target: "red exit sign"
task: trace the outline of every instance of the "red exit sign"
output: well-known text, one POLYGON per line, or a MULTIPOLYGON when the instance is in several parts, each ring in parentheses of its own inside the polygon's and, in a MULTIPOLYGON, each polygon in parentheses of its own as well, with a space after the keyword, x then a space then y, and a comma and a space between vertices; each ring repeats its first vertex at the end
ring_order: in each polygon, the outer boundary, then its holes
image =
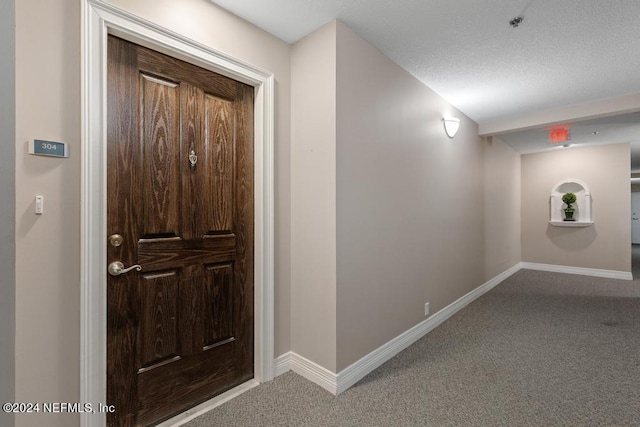
POLYGON ((553 143, 561 143, 566 141, 569 140, 569 130, 565 128, 555 128, 550 130, 550 142, 553 143))

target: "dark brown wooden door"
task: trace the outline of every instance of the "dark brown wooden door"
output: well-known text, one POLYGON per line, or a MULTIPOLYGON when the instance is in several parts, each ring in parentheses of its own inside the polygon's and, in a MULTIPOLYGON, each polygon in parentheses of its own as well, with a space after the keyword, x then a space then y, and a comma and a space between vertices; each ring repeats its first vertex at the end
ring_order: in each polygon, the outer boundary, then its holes
POLYGON ((147 425, 170 417, 235 386, 253 377, 253 88, 209 71, 110 36, 108 43, 108 100, 107 171, 108 237, 117 233, 125 238, 120 246, 114 246, 107 240, 108 262, 121 261, 126 268, 139 263, 143 270, 107 277, 107 400, 117 411, 107 418, 112 426, 147 425))

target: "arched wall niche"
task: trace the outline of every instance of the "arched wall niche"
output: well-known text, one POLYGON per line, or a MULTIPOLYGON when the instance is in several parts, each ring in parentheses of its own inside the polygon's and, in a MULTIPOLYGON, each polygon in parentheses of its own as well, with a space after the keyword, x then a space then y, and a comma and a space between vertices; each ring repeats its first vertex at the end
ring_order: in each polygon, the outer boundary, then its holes
POLYGON ((576 227, 585 227, 593 224, 592 213, 592 200, 591 193, 588 186, 583 181, 576 179, 568 178, 558 183, 551 191, 550 204, 550 224, 555 226, 576 227), (574 217, 575 221, 564 221, 563 210, 566 206, 561 197, 568 192, 574 193, 577 199, 573 206, 575 209, 574 217))

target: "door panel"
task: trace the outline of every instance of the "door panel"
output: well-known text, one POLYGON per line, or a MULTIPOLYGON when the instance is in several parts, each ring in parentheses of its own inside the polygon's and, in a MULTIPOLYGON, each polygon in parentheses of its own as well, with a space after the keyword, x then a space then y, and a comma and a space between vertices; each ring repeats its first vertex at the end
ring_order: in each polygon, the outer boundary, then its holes
POLYGON ((210 348, 223 342, 228 340, 233 339, 232 317, 233 309, 232 289, 233 279, 233 267, 231 263, 209 265, 206 267, 207 273, 207 279, 206 292, 204 298, 205 303, 204 316, 205 314, 204 348, 210 348))
POLYGON ((180 146, 180 107, 179 103, 180 91, 177 84, 160 79, 141 74, 140 79, 141 90, 140 101, 141 136, 139 140, 141 155, 139 168, 142 174, 141 215, 140 229, 143 238, 152 238, 156 236, 177 236, 182 234, 179 209, 181 205, 180 146))
POLYGON ((139 264, 143 269, 107 279, 107 398, 117 412, 108 416, 108 424, 115 426, 148 425, 170 417, 229 389, 253 377, 253 88, 216 74, 110 36, 108 47, 108 127, 107 144, 108 234, 121 234, 125 240, 119 248, 108 245, 108 263, 118 260, 126 266, 139 264))
POLYGON ((206 163, 206 172, 203 178, 208 194, 212 194, 213 202, 219 207, 215 210, 209 210, 203 209, 199 210, 200 230, 205 234, 213 234, 221 232, 228 232, 233 229, 233 172, 233 107, 230 102, 207 94, 205 104, 205 109, 207 128, 208 132, 205 138, 207 158, 206 163))
POLYGON ((138 292, 140 296, 140 322, 138 328, 138 359, 139 373, 149 370, 173 360, 180 352, 178 346, 178 327, 179 275, 177 270, 168 271, 141 275, 138 292))

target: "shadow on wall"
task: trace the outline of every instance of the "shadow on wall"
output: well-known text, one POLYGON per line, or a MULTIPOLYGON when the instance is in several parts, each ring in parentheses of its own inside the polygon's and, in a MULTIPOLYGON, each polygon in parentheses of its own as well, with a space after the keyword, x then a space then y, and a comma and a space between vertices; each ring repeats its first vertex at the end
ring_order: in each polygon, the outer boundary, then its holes
POLYGON ((553 244, 559 248, 569 251, 576 251, 584 249, 590 246, 595 240, 597 236, 597 233, 595 225, 587 227, 581 228, 559 227, 548 225, 546 234, 553 244))

